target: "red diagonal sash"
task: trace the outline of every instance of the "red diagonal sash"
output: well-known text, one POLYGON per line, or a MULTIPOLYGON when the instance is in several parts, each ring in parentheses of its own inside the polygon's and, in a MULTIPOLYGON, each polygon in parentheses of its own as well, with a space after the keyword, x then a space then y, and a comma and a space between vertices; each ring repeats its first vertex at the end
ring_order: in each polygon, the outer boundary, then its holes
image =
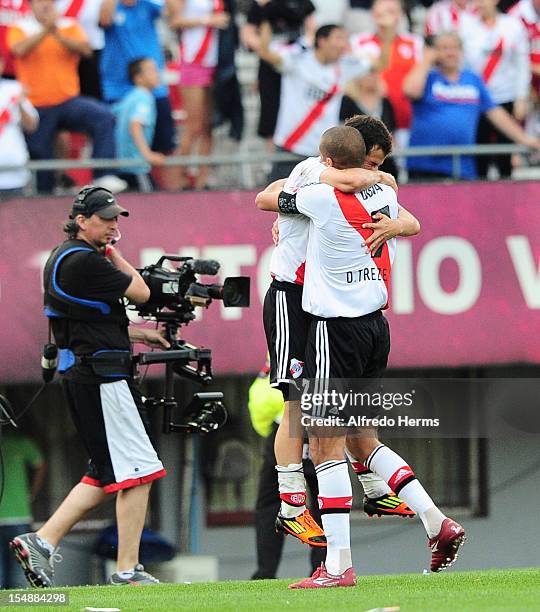
MULTIPOLYGON (((373 221, 369 213, 355 194, 346 194, 334 188, 334 192, 341 210, 346 220, 362 237, 365 241, 373 233, 372 229, 361 227, 365 223, 370 223, 373 221)), ((380 257, 372 257, 384 281, 387 291, 387 302, 384 308, 388 308, 388 304, 390 293, 390 283, 391 265, 389 251, 387 243, 384 243, 380 257)))
POLYGON ((4 108, 0 108, 0 134, 2 134, 6 125, 10 123, 12 119, 12 111, 14 107, 18 104, 19 100, 19 96, 11 96, 7 102, 4 108))
POLYGON ((336 67, 336 81, 332 88, 324 95, 322 99, 317 102, 302 121, 286 139, 283 145, 283 149, 290 150, 302 138, 314 123, 322 114, 327 104, 339 90, 339 86, 340 72, 339 67, 336 67))
POLYGON ((495 70, 501 59, 503 51, 504 42, 503 38, 500 38, 496 46, 492 51, 489 56, 482 73, 482 76, 485 83, 488 83, 495 70))
POLYGON ((73 18, 77 18, 84 2, 84 0, 72 0, 72 1, 65 12, 64 16, 67 17, 73 18))
MULTIPOLYGON (((214 33, 214 28, 210 27, 207 27, 201 45, 194 58, 192 63, 198 64, 202 63, 209 49, 214 33)), ((223 12, 224 8, 223 0, 214 0, 213 13, 223 12)))
POLYGON ((457 8, 456 8, 454 4, 452 4, 450 8, 450 15, 452 26, 453 29, 457 30, 459 26, 459 13, 457 8))

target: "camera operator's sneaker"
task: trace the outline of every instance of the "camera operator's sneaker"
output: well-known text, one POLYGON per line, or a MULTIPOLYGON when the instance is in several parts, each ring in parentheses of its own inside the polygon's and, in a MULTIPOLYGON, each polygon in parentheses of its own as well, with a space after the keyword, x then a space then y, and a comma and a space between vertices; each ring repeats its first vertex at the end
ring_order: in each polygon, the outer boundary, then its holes
POLYGON ((54 586, 54 574, 53 561, 61 561, 62 559, 58 553, 52 553, 46 548, 40 545, 36 533, 26 533, 15 537, 9 544, 10 548, 14 554, 18 563, 20 564, 30 585, 35 588, 42 588, 54 586))
POLYGON ((305 544, 315 547, 327 547, 326 537, 323 530, 314 519, 307 508, 303 513, 295 517, 288 518, 278 514, 275 524, 276 532, 282 532, 287 535, 291 535, 295 537, 305 544))
POLYGON ((324 563, 322 563, 315 571, 312 576, 295 583, 290 584, 287 588, 294 589, 320 588, 341 587, 352 587, 356 586, 356 577, 353 567, 348 568, 342 575, 332 575, 327 572, 324 563))
POLYGON ((118 573, 114 573, 109 579, 108 583, 117 586, 124 586, 128 585, 135 586, 145 586, 156 585, 160 583, 159 580, 144 570, 144 566, 141 564, 135 565, 135 573, 129 578, 122 578, 118 573))
POLYGON ((428 541, 428 545, 432 552, 431 563, 431 572, 438 572, 452 565, 458 556, 458 550, 465 540, 465 532, 462 526, 451 519, 447 518, 443 522, 439 534, 428 541))
POLYGON ((376 515, 380 517, 385 516, 414 517, 415 513, 404 501, 394 494, 384 494, 383 496, 376 498, 372 498, 364 497, 364 512, 370 517, 376 515))

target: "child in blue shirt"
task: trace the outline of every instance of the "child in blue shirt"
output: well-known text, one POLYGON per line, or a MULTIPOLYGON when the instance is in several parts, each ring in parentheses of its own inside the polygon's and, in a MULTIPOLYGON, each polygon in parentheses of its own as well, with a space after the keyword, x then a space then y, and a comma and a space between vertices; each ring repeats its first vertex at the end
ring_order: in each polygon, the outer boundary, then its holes
POLYGON ((134 86, 128 94, 124 97, 113 107, 116 118, 115 137, 116 141, 117 157, 121 159, 136 159, 142 161, 141 165, 122 168, 120 174, 123 179, 127 181, 130 189, 135 191, 148 192, 153 190, 153 183, 149 173, 152 166, 162 165, 166 156, 150 149, 154 134, 156 122, 156 102, 152 92, 161 80, 155 61, 147 57, 137 59, 129 63, 128 70, 129 77, 134 86))

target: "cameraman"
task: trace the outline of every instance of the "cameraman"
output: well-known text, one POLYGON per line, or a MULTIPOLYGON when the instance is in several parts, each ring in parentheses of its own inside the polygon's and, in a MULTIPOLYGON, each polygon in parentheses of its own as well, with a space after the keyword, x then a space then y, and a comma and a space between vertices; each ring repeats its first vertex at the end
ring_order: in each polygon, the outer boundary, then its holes
POLYGON ((64 390, 75 425, 90 458, 87 472, 48 521, 35 533, 27 533, 15 537, 10 545, 30 584, 35 587, 50 587, 54 585, 53 559, 59 542, 88 511, 107 499, 109 494, 116 493, 116 514, 118 530, 117 568, 108 582, 119 585, 150 585, 159 582, 138 563, 139 546, 146 513, 151 481, 163 477, 166 473, 150 439, 149 425, 140 392, 133 378, 130 342, 142 342, 152 347, 168 348, 169 344, 157 329, 130 328, 123 301, 124 297, 140 305, 150 298, 150 291, 140 275, 110 243, 119 238, 118 217, 130 214, 118 204, 111 192, 99 187, 85 187, 79 193, 73 205, 69 220, 63 227, 69 238, 52 250, 44 270, 44 304, 54 338, 59 348, 58 371, 62 373, 64 390))

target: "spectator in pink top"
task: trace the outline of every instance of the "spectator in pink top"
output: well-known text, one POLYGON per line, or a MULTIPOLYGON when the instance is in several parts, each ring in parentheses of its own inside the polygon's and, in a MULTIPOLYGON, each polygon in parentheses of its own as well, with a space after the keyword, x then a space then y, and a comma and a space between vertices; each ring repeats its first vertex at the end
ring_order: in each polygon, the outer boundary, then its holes
MULTIPOLYGON (((181 56, 180 73, 180 89, 186 115, 179 150, 180 156, 193 154, 210 155, 212 146, 211 124, 212 116, 212 86, 218 59, 218 32, 228 26, 230 15, 224 11, 223 0, 169 0, 168 7, 170 28, 180 31, 180 52, 181 56)), ((195 189, 206 189, 208 180, 208 168, 200 166, 194 184, 195 189)), ((188 188, 186 170, 182 168, 181 187, 188 188)))

